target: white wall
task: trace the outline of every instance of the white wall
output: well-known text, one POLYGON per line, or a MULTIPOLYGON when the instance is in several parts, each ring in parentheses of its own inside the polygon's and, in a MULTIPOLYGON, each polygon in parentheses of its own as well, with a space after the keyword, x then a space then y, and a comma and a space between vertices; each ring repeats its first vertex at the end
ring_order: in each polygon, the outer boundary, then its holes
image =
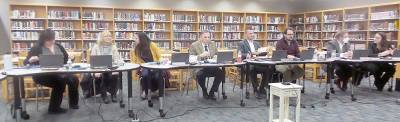
POLYGON ((10 51, 10 47, 9 32, 9 19, 8 15, 9 5, 9 0, 1 0, 0 5, 0 54, 3 54, 10 51))

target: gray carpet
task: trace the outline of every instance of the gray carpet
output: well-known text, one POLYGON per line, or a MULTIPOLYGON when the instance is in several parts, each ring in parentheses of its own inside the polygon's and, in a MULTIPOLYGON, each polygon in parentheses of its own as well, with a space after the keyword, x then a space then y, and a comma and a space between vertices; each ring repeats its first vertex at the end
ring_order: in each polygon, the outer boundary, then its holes
MULTIPOLYGON (((182 95, 177 91, 168 91, 166 94, 166 103, 165 108, 167 114, 165 119, 160 119, 158 111, 158 100, 154 100, 154 107, 150 109, 147 105, 147 101, 142 101, 139 97, 137 83, 135 82, 134 87, 134 91, 135 98, 132 102, 134 110, 139 116, 141 121, 170 122, 229 122, 255 122, 268 121, 268 108, 264 99, 259 100, 255 98, 252 92, 250 99, 245 99, 246 107, 242 108, 239 104, 240 96, 240 90, 237 85, 234 92, 232 89, 234 85, 230 82, 226 82, 226 91, 229 99, 222 100, 222 97, 215 101, 206 100, 199 96, 196 90, 190 91, 188 95, 182 95)), ((351 102, 350 97, 350 91, 344 92, 336 90, 336 94, 332 95, 330 100, 324 100, 324 84, 320 85, 306 81, 306 93, 302 95, 301 103, 307 108, 301 108, 301 121, 306 122, 389 122, 400 121, 400 105, 395 102, 397 98, 400 98, 399 92, 390 92, 386 91, 380 92, 376 91, 375 88, 370 89, 367 81, 363 80, 362 85, 356 88, 358 102, 351 102)), ((31 118, 26 121, 33 122, 99 122, 103 121, 126 122, 130 121, 127 112, 127 108, 121 109, 117 103, 113 104, 100 104, 100 102, 96 102, 92 99, 80 99, 80 110, 69 110, 66 114, 58 115, 51 115, 47 114, 47 109, 48 101, 45 100, 40 102, 38 111, 34 101, 28 103, 27 108, 31 118)), ((9 107, 10 105, 0 101, 0 121, 4 122, 15 121, 10 117, 9 107)), ((67 100, 63 100, 63 106, 67 108, 67 100)), ((292 115, 294 112, 294 107, 290 107, 292 115)), ((277 100, 274 106, 278 107, 277 100)), ((126 94, 126 88, 123 93, 126 94)), ((278 112, 276 110, 275 118, 278 112)))

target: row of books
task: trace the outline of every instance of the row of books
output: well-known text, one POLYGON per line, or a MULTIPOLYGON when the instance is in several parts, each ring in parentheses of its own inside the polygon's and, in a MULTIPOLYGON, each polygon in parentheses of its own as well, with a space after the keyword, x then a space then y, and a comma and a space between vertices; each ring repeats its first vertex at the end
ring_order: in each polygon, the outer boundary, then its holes
POLYGON ((65 21, 52 21, 48 23, 48 28, 57 29, 63 29, 67 30, 74 29, 74 24, 73 22, 65 21))
POLYGON ((390 11, 376 12, 371 13, 371 20, 387 19, 398 19, 399 15, 397 14, 399 13, 398 10, 394 10, 390 11))
POLYGON ((134 34, 136 33, 132 32, 115 32, 115 38, 116 40, 121 39, 125 39, 134 40, 135 38, 134 34))
POLYGON ((364 41, 368 39, 366 39, 367 35, 364 33, 350 33, 349 36, 350 40, 355 41, 364 41))
POLYGON ((128 51, 121 51, 119 52, 118 52, 120 56, 123 60, 130 60, 130 52, 128 51))
POLYGON ((145 30, 152 31, 166 31, 167 29, 166 28, 166 24, 164 23, 146 23, 145 28, 145 30))
POLYGON ((163 39, 161 40, 168 39, 169 39, 168 35, 164 33, 150 32, 152 33, 146 33, 148 37, 152 40, 156 40, 163 39))
POLYGON ((299 17, 295 18, 291 18, 290 21, 291 24, 303 24, 304 22, 303 18, 302 17, 299 17))
POLYGON ((246 19, 246 23, 263 23, 263 20, 261 16, 247 16, 246 19))
POLYGON ((240 25, 224 25, 223 30, 226 31, 230 32, 235 31, 241 31, 240 25))
POLYGON ((297 26, 292 26, 292 27, 294 30, 299 32, 300 31, 304 31, 304 26, 302 25, 295 25, 297 26))
POLYGON ((281 33, 266 33, 268 34, 267 37, 268 40, 278 40, 282 38, 283 38, 283 34, 281 33))
POLYGON ((268 25, 267 28, 268 31, 271 32, 280 32, 279 27, 276 25, 268 25))
POLYGON ((262 25, 247 25, 247 27, 246 25, 247 29, 252 30, 255 32, 263 32, 264 30, 264 26, 262 25))
POLYGON ((56 40, 71 39, 76 39, 75 36, 75 32, 73 31, 55 31, 55 36, 56 40))
POLYGON ((243 18, 240 16, 225 16, 223 17, 224 23, 243 23, 243 18))
POLYGON ((346 29, 349 31, 355 31, 366 30, 366 29, 362 24, 358 23, 347 23, 346 25, 346 29))
POLYGON ((141 14, 138 12, 121 12, 123 11, 114 13, 114 20, 121 21, 140 21, 141 19, 141 14))
POLYGON ((144 20, 147 21, 168 21, 167 17, 168 18, 166 14, 162 13, 145 13, 144 16, 144 20))
POLYGON ((170 42, 156 42, 157 46, 162 49, 169 49, 170 47, 170 42))
POLYGON ((91 49, 91 47, 92 47, 97 43, 94 41, 86 41, 85 43, 84 41, 83 48, 86 49, 91 49))
POLYGON ((200 22, 209 23, 217 23, 221 22, 221 20, 220 16, 206 15, 200 15, 200 22))
POLYGON ((76 43, 74 42, 56 42, 59 43, 61 45, 66 49, 76 49, 76 43))
POLYGON ((99 30, 109 30, 110 28, 110 23, 104 22, 85 22, 83 25, 84 30, 96 30, 94 31, 99 30))
POLYGON ((217 31, 217 25, 211 25, 205 24, 207 25, 200 25, 199 27, 200 31, 208 31, 213 32, 217 31))
POLYGON ((316 40, 321 39, 320 33, 306 33, 305 37, 303 37, 307 40, 316 40))
POLYGON ((304 44, 303 46, 310 47, 319 47, 323 46, 320 41, 307 41, 305 46, 304 44))
POLYGON ((306 19, 306 23, 316 23, 320 22, 319 17, 315 16, 309 16, 311 17, 306 17, 305 21, 306 19))
POLYGON ((397 30, 398 27, 394 26, 396 25, 395 22, 384 22, 382 23, 371 23, 371 25, 370 30, 377 31, 392 31, 397 30))
POLYGON ((323 33, 323 39, 326 40, 333 40, 335 35, 335 33, 323 33))
POLYGON ((315 32, 316 31, 321 31, 321 29, 320 25, 307 25, 305 29, 307 31, 315 32))
POLYGON ((195 25, 191 24, 174 24, 173 26, 173 30, 176 31, 194 31, 195 25))
POLYGON ((340 21, 340 16, 335 14, 332 14, 328 15, 324 15, 323 18, 324 22, 336 22, 340 21))
POLYGON ((99 36, 99 33, 91 32, 84 32, 86 33, 82 33, 83 40, 84 39, 93 40, 97 40, 99 36))
POLYGON ((83 15, 82 19, 97 20, 105 20, 106 18, 104 12, 94 11, 85 11, 83 14, 83 15))
POLYGON ((295 33, 294 38, 296 39, 303 40, 303 33, 295 33))
POLYGON ((132 41, 117 41, 119 42, 115 42, 115 44, 118 49, 127 50, 134 48, 133 43, 132 41))
POLYGON ((284 24, 285 22, 285 18, 283 17, 268 17, 268 24, 284 24))
POLYGON ((337 31, 341 29, 342 27, 340 25, 336 24, 330 24, 328 25, 324 25, 323 30, 323 31, 327 32, 325 31, 337 31))
POLYGON ((135 31, 140 30, 139 27, 140 29, 140 25, 137 23, 115 23, 115 30, 120 31, 135 31))
POLYGON ((31 32, 23 31, 19 31, 17 32, 13 32, 11 33, 12 37, 12 40, 38 40, 39 34, 38 32, 31 32))
POLYGON ((12 21, 12 29, 43 29, 44 27, 44 22, 42 21, 12 21))
POLYGON ((196 16, 194 15, 182 15, 174 14, 173 17, 174 22, 196 22, 196 16))
POLYGON ((356 14, 346 14, 345 16, 345 20, 348 21, 353 21, 366 20, 367 16, 365 13, 358 13, 356 14))
POLYGON ((78 10, 49 10, 48 13, 48 18, 51 19, 80 19, 80 11, 78 10))
POLYGON ((13 45, 13 51, 24 51, 28 50, 36 44, 36 42, 14 42, 13 45))
POLYGON ((180 42, 173 42, 173 47, 174 49, 189 48, 190 47, 192 42, 188 41, 184 41, 180 42))
POLYGON ((34 10, 12 10, 12 18, 29 18, 33 19, 31 18, 36 18, 36 11, 34 10))
POLYGON ((277 42, 278 41, 268 41, 267 44, 269 46, 275 46, 277 42))
POLYGON ((223 33, 223 39, 226 40, 238 40, 242 39, 241 34, 242 33, 223 33))
POLYGON ((239 41, 225 41, 224 43, 224 47, 228 48, 229 49, 237 49, 239 41))
POLYGON ((196 40, 197 38, 197 33, 174 33, 174 40, 196 40))

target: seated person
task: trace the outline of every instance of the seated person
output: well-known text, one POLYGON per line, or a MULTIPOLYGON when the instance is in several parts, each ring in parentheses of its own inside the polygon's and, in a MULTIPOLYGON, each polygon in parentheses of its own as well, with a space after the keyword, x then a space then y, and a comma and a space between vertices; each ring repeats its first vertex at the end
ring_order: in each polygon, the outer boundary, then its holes
MULTIPOLYGON (((298 58, 300 53, 297 40, 294 40, 294 33, 293 28, 287 28, 284 32, 284 37, 276 43, 276 50, 286 50, 288 55, 287 58, 290 59, 298 58)), ((304 71, 301 67, 296 64, 292 64, 294 65, 277 65, 275 69, 283 74, 283 81, 285 82, 289 82, 296 83, 296 80, 304 75, 304 71)))
MULTIPOLYGON (((251 65, 250 68, 251 73, 249 74, 253 75, 250 77, 252 82, 253 88, 257 98, 261 98, 266 94, 265 87, 267 83, 267 81, 271 81, 272 75, 271 68, 262 66, 255 66, 251 65), (257 74, 262 74, 262 79, 260 87, 258 87, 257 76, 257 74)), ((242 41, 238 43, 238 53, 239 53, 243 56, 240 58, 244 59, 248 56, 247 55, 253 56, 254 55, 259 55, 262 53, 257 51, 261 46, 259 43, 259 42, 253 40, 254 38, 254 31, 252 30, 246 30, 246 35, 247 39, 245 39, 242 41)))
MULTIPOLYGON (((101 32, 98 40, 96 44, 91 49, 91 55, 112 55, 113 60, 113 65, 117 65, 118 64, 123 63, 123 60, 121 59, 117 48, 113 42, 111 33, 108 31, 105 31, 101 32)), ((111 101, 113 102, 117 102, 116 96, 117 90, 117 86, 119 73, 117 72, 112 72, 107 73, 95 73, 94 76, 96 80, 96 83, 100 83, 100 93, 104 103, 107 104, 109 103, 109 100, 107 96, 107 90, 111 95, 111 101)))
MULTIPOLYGON (((155 43, 151 41, 149 37, 144 33, 140 32, 140 33, 135 34, 137 40, 135 40, 136 45, 135 46, 133 52, 131 52, 131 56, 132 63, 143 64, 141 63, 154 62, 159 62, 161 57, 160 50, 155 43)), ((163 91, 164 86, 162 76, 162 71, 160 70, 151 70, 146 68, 142 68, 141 70, 140 68, 140 74, 142 78, 141 81, 142 96, 141 94, 142 99, 143 99, 147 98, 148 92, 150 88, 154 95, 158 89, 160 98, 163 94, 164 89, 163 91)))
MULTIPOLYGON (((377 88, 378 91, 382 91, 385 85, 394 74, 395 72, 395 66, 388 63, 375 62, 373 63, 366 63, 362 64, 363 71, 367 71, 374 75, 375 82, 374 83, 377 88)), ((390 48, 390 44, 389 43, 386 39, 386 35, 384 33, 380 32, 375 34, 374 43, 370 43, 368 47, 369 52, 370 50, 369 56, 372 57, 384 57, 389 56, 393 54, 393 50, 390 48)))
MULTIPOLYGON (((68 85, 69 105, 70 109, 79 109, 78 103, 79 99, 78 88, 79 78, 71 74, 39 74, 32 76, 33 80, 36 84, 40 84, 52 88, 49 107, 48 110, 49 114, 55 114, 66 113, 66 109, 60 107, 63 98, 63 94, 65 90, 66 85, 68 85)), ((37 44, 31 48, 24 62, 25 65, 40 65, 39 59, 38 55, 63 55, 64 59, 64 64, 66 64, 68 60, 69 56, 64 47, 59 44, 55 43, 55 33, 52 29, 47 29, 40 33, 39 39, 37 44)))
MULTIPOLYGON (((209 67, 207 68, 203 68, 200 70, 196 72, 196 75, 197 81, 202 89, 204 98, 209 99, 216 100, 216 98, 214 92, 218 92, 218 88, 224 77, 224 72, 218 67, 209 67), (206 77, 214 77, 214 81, 211 90, 207 94, 207 89, 205 83, 206 77)), ((197 56, 197 60, 199 60, 203 61, 211 58, 215 56, 217 52, 217 48, 215 42, 210 41, 210 33, 208 32, 202 32, 200 35, 199 41, 193 42, 189 50, 189 54, 193 56, 197 56)))

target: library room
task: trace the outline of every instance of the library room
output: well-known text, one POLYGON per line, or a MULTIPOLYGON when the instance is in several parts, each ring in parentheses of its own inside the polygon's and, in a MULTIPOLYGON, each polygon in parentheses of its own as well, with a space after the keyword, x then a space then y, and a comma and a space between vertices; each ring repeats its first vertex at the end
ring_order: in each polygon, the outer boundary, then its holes
POLYGON ((400 122, 400 33, 400 0, 395 0, 0 0, 0 122, 201 122, 369 122, 400 122))

